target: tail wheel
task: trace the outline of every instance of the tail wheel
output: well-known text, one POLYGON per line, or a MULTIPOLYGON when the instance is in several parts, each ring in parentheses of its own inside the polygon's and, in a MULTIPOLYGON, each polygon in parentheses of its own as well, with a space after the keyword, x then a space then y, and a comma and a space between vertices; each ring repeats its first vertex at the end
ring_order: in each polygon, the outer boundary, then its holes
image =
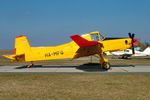
POLYGON ((34 66, 34 64, 29 64, 31 65, 27 65, 27 68, 30 68, 34 66))
POLYGON ((102 65, 103 70, 104 69, 108 69, 106 70, 110 69, 110 63, 106 62, 105 61, 102 65))

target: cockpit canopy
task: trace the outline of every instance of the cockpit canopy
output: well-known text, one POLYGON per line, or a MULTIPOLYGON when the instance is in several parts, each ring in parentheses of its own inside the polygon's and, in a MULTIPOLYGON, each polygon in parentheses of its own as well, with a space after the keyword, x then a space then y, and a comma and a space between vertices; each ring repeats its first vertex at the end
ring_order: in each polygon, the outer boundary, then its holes
POLYGON ((91 34, 90 32, 91 39, 94 41, 100 41, 104 40, 104 37, 99 33, 101 32, 92 32, 91 34))

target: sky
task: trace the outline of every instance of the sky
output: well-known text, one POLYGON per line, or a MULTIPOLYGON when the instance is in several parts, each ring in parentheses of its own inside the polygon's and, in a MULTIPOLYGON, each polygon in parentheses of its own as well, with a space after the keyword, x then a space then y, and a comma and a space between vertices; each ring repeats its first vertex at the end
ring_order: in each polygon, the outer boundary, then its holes
POLYGON ((22 35, 26 35, 28 38, 31 46, 53 46, 63 44, 71 41, 70 36, 72 35, 79 34, 79 35, 95 31, 100 31, 104 36, 109 37, 128 37, 128 32, 135 33, 137 38, 142 42, 147 41, 145 42, 150 42, 150 0, 0 0, 0 49, 14 49, 14 40, 16 36, 22 35))

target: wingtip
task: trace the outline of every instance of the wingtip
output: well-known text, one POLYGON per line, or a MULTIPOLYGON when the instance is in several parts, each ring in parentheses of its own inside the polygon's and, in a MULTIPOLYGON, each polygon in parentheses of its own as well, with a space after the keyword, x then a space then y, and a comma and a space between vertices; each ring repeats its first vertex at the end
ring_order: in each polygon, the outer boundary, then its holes
POLYGON ((79 37, 79 35, 73 35, 69 37, 73 39, 75 37, 79 37))

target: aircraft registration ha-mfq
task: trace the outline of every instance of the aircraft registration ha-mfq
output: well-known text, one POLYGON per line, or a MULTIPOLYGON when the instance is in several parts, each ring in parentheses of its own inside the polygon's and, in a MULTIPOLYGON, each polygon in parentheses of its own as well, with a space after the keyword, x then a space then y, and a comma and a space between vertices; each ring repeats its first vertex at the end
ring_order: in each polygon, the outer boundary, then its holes
POLYGON ((109 51, 118 51, 125 50, 125 49, 133 47, 135 42, 138 40, 134 39, 134 34, 129 33, 129 38, 105 38, 97 31, 98 32, 93 32, 82 35, 81 36, 77 35, 70 36, 70 37, 73 41, 70 42, 65 44, 52 47, 31 47, 28 41, 26 36, 20 36, 16 37, 15 41, 15 45, 14 54, 10 55, 2 55, 5 57, 10 59, 14 62, 31 62, 31 64, 26 67, 30 67, 34 66, 33 61, 47 60, 62 59, 70 58, 71 59, 75 59, 81 57, 90 56, 96 54, 98 54, 101 67, 105 69, 110 69, 110 65, 108 59, 105 59, 103 55, 104 52, 109 51))

